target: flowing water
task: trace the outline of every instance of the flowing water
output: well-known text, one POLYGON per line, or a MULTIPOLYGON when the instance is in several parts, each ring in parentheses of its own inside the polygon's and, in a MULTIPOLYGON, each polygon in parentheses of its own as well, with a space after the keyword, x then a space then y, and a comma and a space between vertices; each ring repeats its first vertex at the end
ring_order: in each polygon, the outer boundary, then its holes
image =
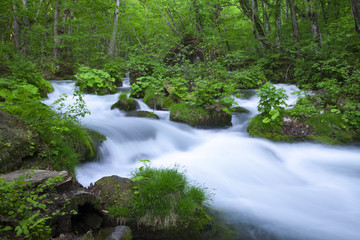
MULTIPOLYGON (((252 92, 247 92, 244 98, 236 100, 240 105, 250 110, 250 114, 235 114, 232 121, 234 126, 226 129, 202 130, 196 129, 184 124, 171 122, 167 111, 155 111, 160 120, 131 117, 126 116, 126 113, 118 110, 110 110, 110 106, 117 101, 118 94, 102 96, 86 94, 85 100, 91 113, 82 120, 82 124, 107 136, 107 139, 101 147, 101 157, 99 161, 82 165, 76 169, 78 181, 85 187, 104 176, 115 175, 128 177, 132 170, 140 166, 139 159, 150 159, 153 166, 171 167, 176 164, 185 170, 190 179, 210 189, 214 196, 211 206, 219 210, 241 235, 237 239, 249 239, 350 240, 360 239, 360 148, 352 146, 331 146, 309 143, 277 143, 249 137, 245 130, 247 121, 256 114, 257 96, 252 92)), ((53 81, 55 90, 44 103, 50 104, 64 92, 71 96, 74 85, 74 81, 53 81)), ((284 88, 288 93, 298 90, 292 85, 276 85, 284 88)), ((139 100, 140 110, 152 110, 139 100)), ((125 79, 125 86, 120 91, 129 90, 129 81, 125 79)), ((290 95, 289 106, 293 105, 297 98, 290 95)), ((74 100, 70 97, 67 101, 70 105, 74 100)))

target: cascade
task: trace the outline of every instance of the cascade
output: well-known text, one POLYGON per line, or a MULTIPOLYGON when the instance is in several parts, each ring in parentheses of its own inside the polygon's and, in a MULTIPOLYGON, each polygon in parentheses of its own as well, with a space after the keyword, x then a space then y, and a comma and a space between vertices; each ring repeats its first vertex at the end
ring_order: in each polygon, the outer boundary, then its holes
MULTIPOLYGON (((350 146, 332 146, 310 143, 278 143, 249 137, 245 130, 247 121, 257 113, 256 109, 258 97, 250 92, 248 97, 235 99, 241 106, 250 110, 249 114, 233 114, 233 128, 206 130, 192 128, 185 124, 170 122, 167 111, 154 111, 162 117, 158 120, 130 117, 116 109, 110 111, 110 106, 117 101, 118 94, 100 96, 85 94, 84 98, 91 113, 82 120, 82 125, 108 136, 101 148, 101 159, 97 162, 83 164, 76 169, 78 182, 86 186, 104 176, 115 175, 128 177, 130 172, 141 165, 138 160, 149 159, 154 166, 170 167, 176 164, 183 167, 190 179, 210 189, 214 196, 211 207, 221 210, 226 216, 227 221, 238 227, 242 239, 286 239, 309 240, 315 239, 340 240, 360 239, 360 148, 350 146)), ((73 81, 53 81, 54 91, 44 103, 49 104, 56 100, 63 93, 71 95, 75 86, 73 81)), ((276 85, 284 88, 289 96, 288 106, 295 104, 297 98, 288 93, 299 90, 291 85, 276 85)), ((124 86, 118 89, 126 92, 129 88, 129 81, 125 78, 124 86)), ((140 100, 141 110, 153 111, 140 100)), ((74 101, 70 96, 66 102, 70 104, 74 101)))

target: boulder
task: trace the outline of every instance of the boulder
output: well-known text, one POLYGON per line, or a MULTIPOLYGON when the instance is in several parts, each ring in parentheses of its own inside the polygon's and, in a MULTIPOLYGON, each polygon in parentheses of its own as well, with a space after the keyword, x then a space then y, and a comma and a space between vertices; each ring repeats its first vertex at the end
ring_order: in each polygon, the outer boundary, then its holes
POLYGON ((125 226, 117 226, 113 232, 105 239, 108 240, 130 240, 132 239, 132 235, 131 230, 129 227, 125 226))
POLYGON ((170 120, 172 121, 183 122, 188 124, 194 127, 203 128, 210 128, 225 127, 232 126, 232 115, 228 113, 221 110, 220 111, 212 110, 207 110, 201 107, 198 107, 185 104, 173 104, 170 109, 170 120))
POLYGON ((155 119, 159 119, 159 118, 155 113, 147 111, 132 111, 127 113, 127 116, 137 117, 150 118, 155 119))
POLYGON ((110 206, 123 206, 125 207, 129 205, 133 193, 132 189, 133 183, 130 179, 117 176, 113 175, 114 176, 104 177, 99 180, 92 186, 90 188, 91 191, 94 192, 102 198, 102 202, 106 208, 110 206))
POLYGON ((43 151, 44 146, 41 142, 38 134, 28 125, 22 120, 8 113, 0 111, 0 173, 16 170, 22 167, 27 166, 32 166, 37 158, 39 153, 43 151))
POLYGON ((13 181, 21 178, 19 177, 22 176, 29 176, 24 179, 24 181, 29 182, 33 185, 38 185, 44 182, 50 178, 53 178, 59 176, 63 177, 64 181, 59 184, 61 184, 73 180, 67 171, 63 171, 59 172, 60 171, 40 170, 16 170, 18 171, 11 172, 6 174, 0 175, 0 178, 2 178, 7 181, 13 181))
POLYGON ((122 93, 119 97, 119 99, 116 103, 111 106, 111 109, 117 108, 117 109, 125 111, 131 111, 136 110, 137 106, 137 102, 134 99, 123 94, 122 93))

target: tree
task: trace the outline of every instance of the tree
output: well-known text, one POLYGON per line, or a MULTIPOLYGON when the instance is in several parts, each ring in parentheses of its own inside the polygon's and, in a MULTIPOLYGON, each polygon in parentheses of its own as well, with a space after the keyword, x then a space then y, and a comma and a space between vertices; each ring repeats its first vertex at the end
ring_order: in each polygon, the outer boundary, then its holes
POLYGON ((358 34, 360 37, 360 1, 358 0, 351 0, 351 5, 352 13, 354 20, 355 26, 355 30, 358 34))
POLYGON ((112 58, 114 56, 115 46, 116 37, 118 21, 119 9, 120 0, 115 0, 115 7, 113 21, 113 29, 111 38, 109 46, 109 54, 112 58))

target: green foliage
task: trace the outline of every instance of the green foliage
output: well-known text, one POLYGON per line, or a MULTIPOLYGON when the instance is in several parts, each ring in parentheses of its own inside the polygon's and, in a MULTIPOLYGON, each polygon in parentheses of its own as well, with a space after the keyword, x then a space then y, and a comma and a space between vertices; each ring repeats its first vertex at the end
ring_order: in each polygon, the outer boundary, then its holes
POLYGON ((164 85, 162 80, 151 76, 147 76, 143 77, 138 77, 136 83, 135 83, 132 84, 131 96, 137 98, 141 98, 145 96, 146 89, 152 91, 154 95, 159 95, 161 92, 163 88, 163 84, 164 85))
POLYGON ((77 77, 76 85, 79 86, 80 90, 84 92, 90 93, 94 93, 100 95, 110 94, 118 92, 118 91, 115 87, 115 79, 110 76, 110 74, 102 70, 96 69, 92 69, 88 67, 82 67, 78 69, 80 72, 77 77))
MULTIPOLYGON (((146 164, 132 173, 132 179, 136 184, 134 188, 134 196, 132 202, 133 213, 138 223, 142 225, 151 227, 156 230, 167 229, 175 227, 179 232, 182 229, 194 230, 191 224, 193 220, 203 209, 204 204, 210 200, 210 196, 205 188, 191 184, 184 173, 180 171, 178 167, 170 168, 155 168, 146 164)), ((202 228, 209 222, 202 222, 202 228)), ((209 219, 206 215, 204 219, 209 219)), ((199 231, 201 229, 195 229, 199 231)))
POLYGON ((247 132, 248 132, 250 136, 257 137, 266 138, 275 141, 293 141, 290 137, 283 135, 281 127, 279 124, 273 124, 265 123, 263 120, 263 116, 259 114, 250 120, 247 127, 247 132))
MULTIPOLYGON (((16 116, 22 119, 32 127, 39 135, 43 143, 47 146, 41 154, 45 161, 40 162, 39 165, 45 167, 50 167, 60 170, 66 169, 73 173, 75 167, 84 156, 86 152, 91 152, 87 155, 94 156, 94 147, 90 138, 85 130, 76 121, 85 114, 89 113, 79 92, 74 92, 77 99, 75 104, 69 107, 61 113, 57 113, 41 102, 41 98, 37 94, 37 88, 32 85, 25 85, 11 85, 10 89, 0 89, 0 96, 4 97, 5 101, 0 102, 0 109, 16 116)), ((60 103, 58 110, 63 106, 64 95, 56 102, 60 103)))
POLYGON ((63 180, 61 177, 50 178, 43 183, 35 187, 25 180, 27 178, 31 178, 31 174, 26 176, 21 176, 18 180, 10 181, 6 181, 0 178, 0 201, 1 199, 0 214, 2 220, 0 226, 0 235, 6 236, 10 238, 25 239, 46 239, 50 238, 51 230, 48 220, 53 216, 60 214, 60 211, 54 212, 50 215, 50 210, 47 206, 51 204, 48 199, 51 192, 49 189, 53 188, 57 183, 63 180))
POLYGON ((267 81, 259 90, 257 95, 261 98, 258 105, 258 109, 263 119, 263 123, 269 123, 277 125, 282 125, 284 112, 284 107, 287 106, 285 101, 288 97, 283 89, 278 89, 273 85, 267 81))
POLYGON ((261 66, 259 65, 251 65, 246 68, 240 70, 234 71, 230 74, 230 78, 235 82, 236 86, 236 88, 245 89, 251 89, 258 88, 262 83, 266 81, 266 78, 261 66))
POLYGON ((122 79, 126 71, 125 72, 125 67, 122 59, 118 58, 120 59, 118 59, 105 63, 103 69, 105 72, 109 73, 110 77, 114 78, 115 80, 115 82, 120 81, 122 81, 122 79))

